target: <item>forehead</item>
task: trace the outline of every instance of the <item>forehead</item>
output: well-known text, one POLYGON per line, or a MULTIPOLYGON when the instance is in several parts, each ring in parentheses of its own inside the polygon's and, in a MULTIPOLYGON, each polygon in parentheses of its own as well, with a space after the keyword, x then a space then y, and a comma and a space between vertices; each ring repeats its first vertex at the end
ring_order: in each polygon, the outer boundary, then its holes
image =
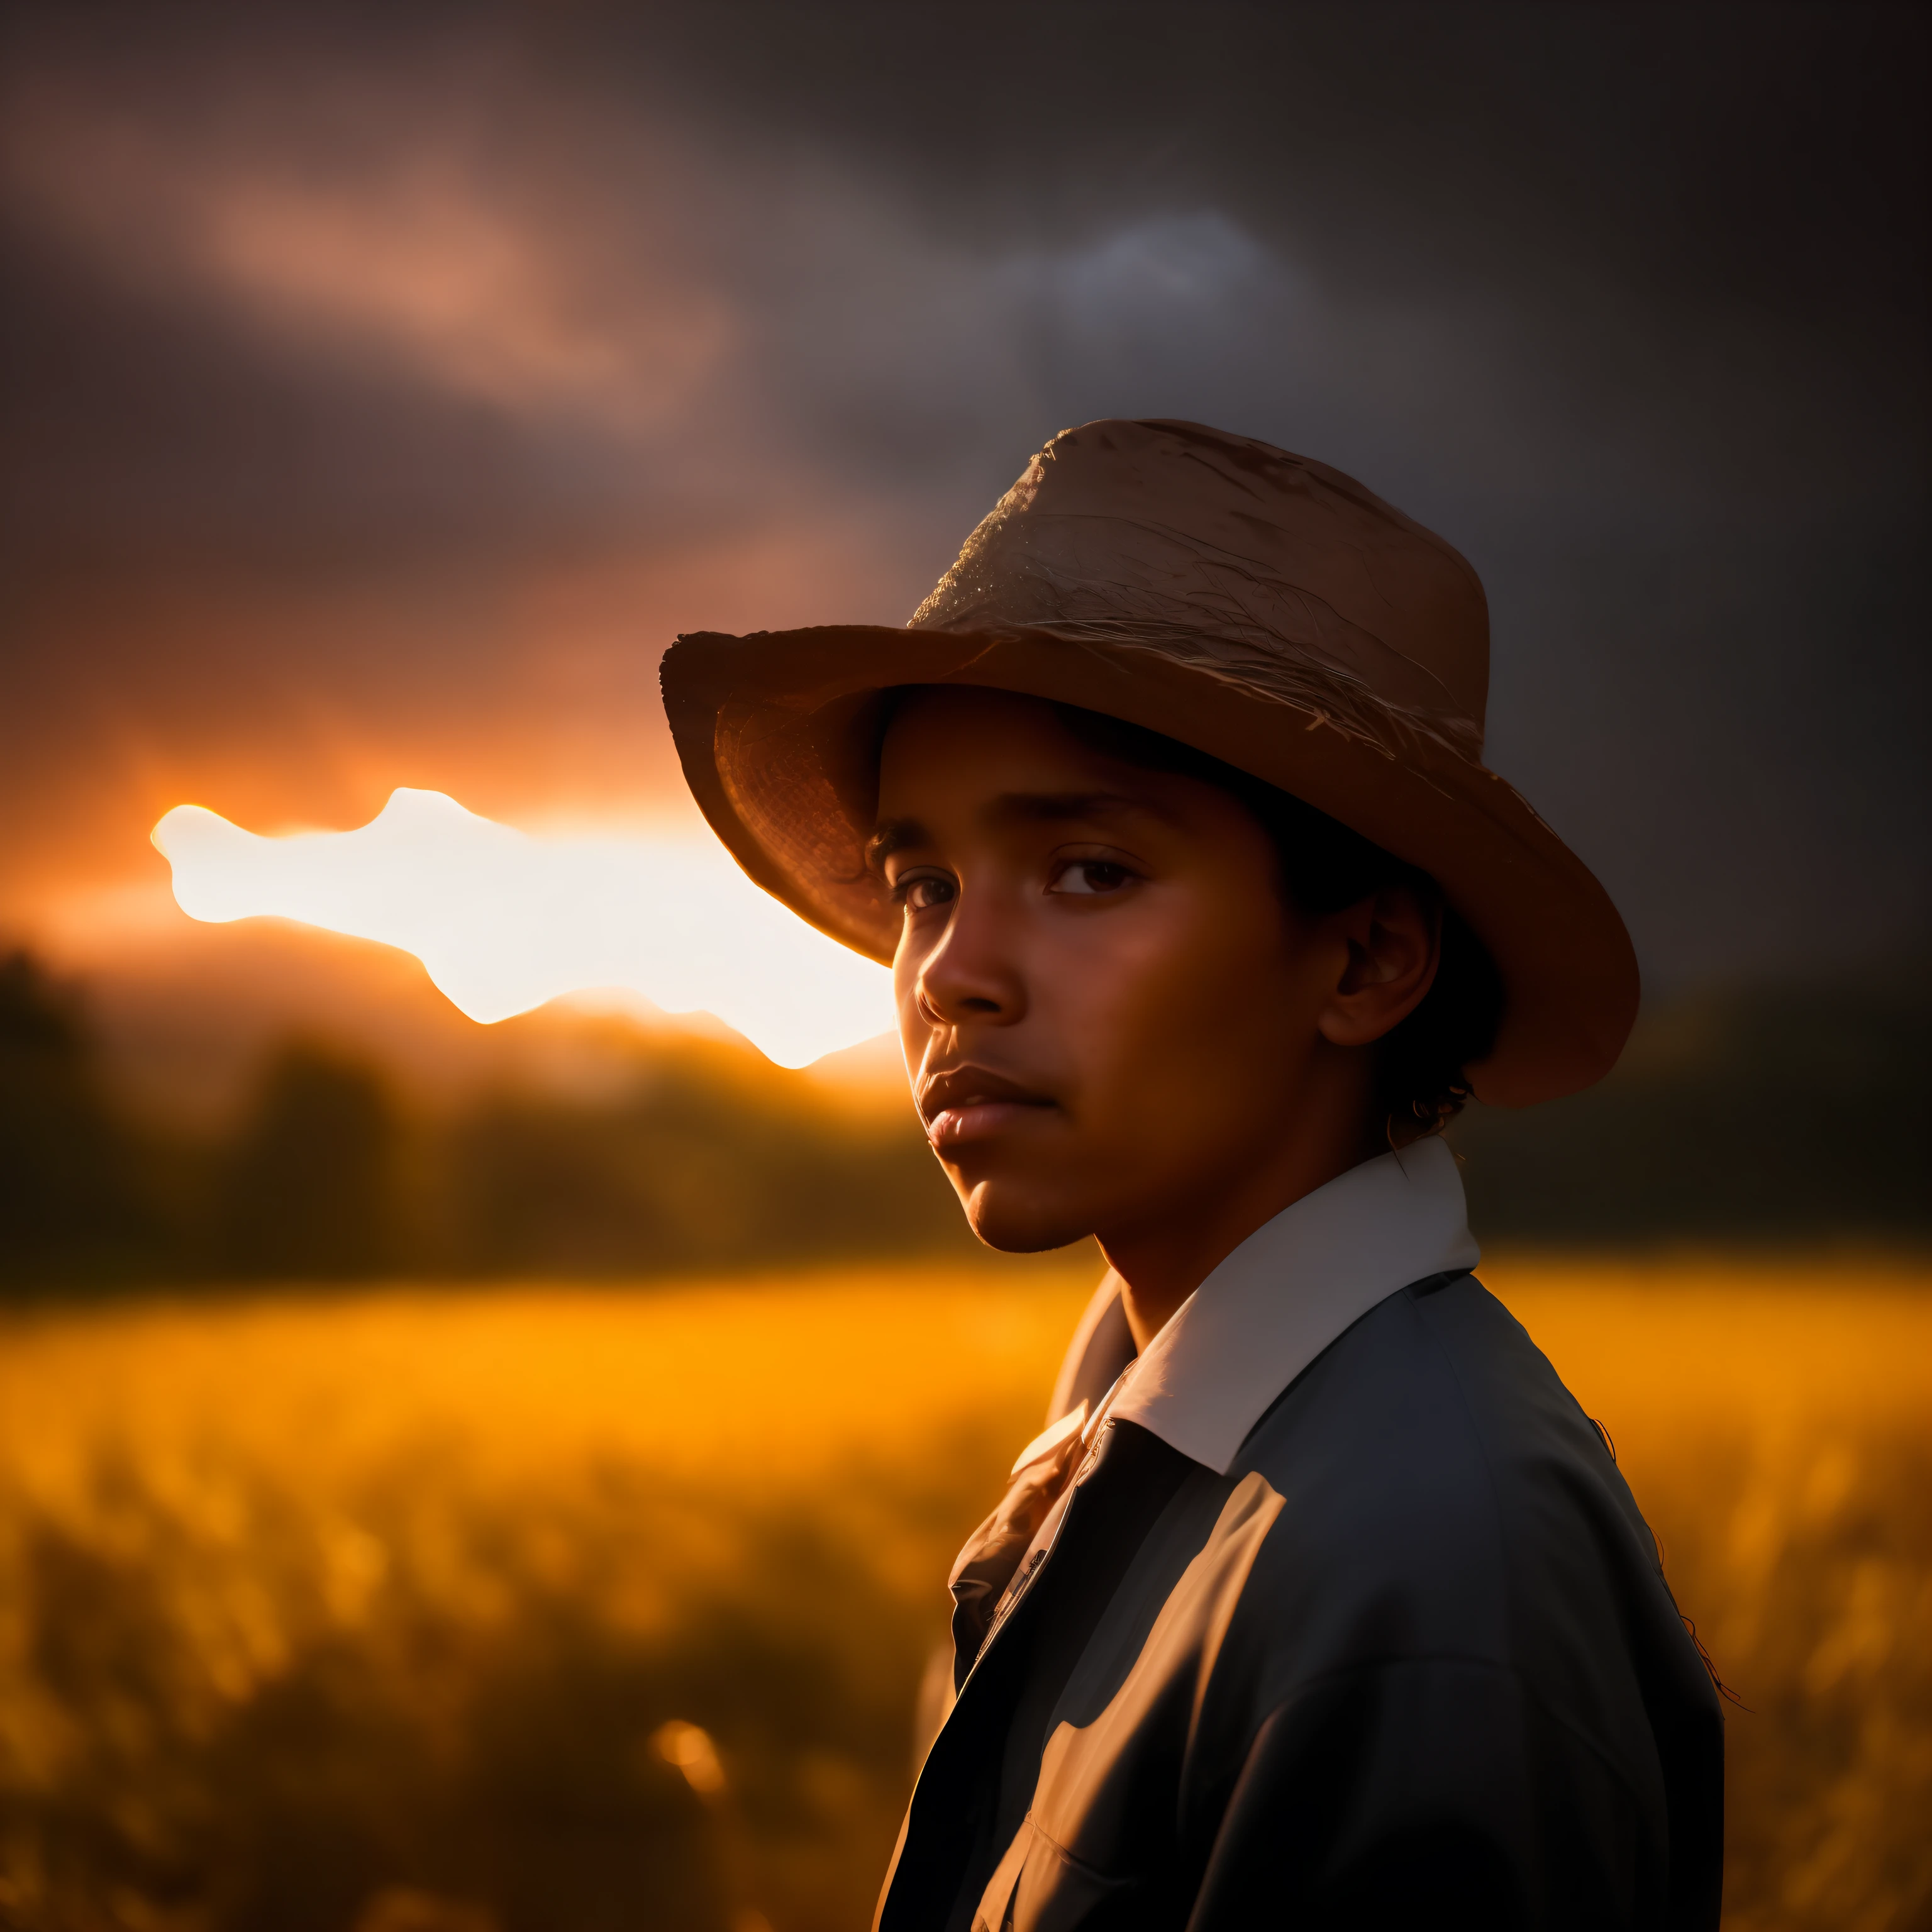
POLYGON ((1164 850, 1202 838, 1225 842, 1231 819, 1247 820, 1244 808, 1220 788, 1180 774, 1146 770, 1082 742, 1044 700, 998 692, 945 688, 910 693, 895 717, 883 748, 877 828, 868 848, 868 863, 876 867, 893 852, 1012 834, 1058 841, 1076 836, 1129 840, 1138 850, 1150 841, 1164 850))

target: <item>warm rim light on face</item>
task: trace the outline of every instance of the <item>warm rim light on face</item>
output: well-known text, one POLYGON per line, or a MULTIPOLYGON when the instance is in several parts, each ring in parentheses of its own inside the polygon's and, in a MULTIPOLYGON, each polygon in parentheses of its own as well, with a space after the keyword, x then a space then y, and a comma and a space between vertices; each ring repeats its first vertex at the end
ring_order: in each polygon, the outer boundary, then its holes
POLYGON ((796 1067, 890 1030, 893 1020, 890 974, 807 926, 749 881, 721 847, 704 835, 538 838, 473 814, 444 794, 398 788, 376 820, 355 831, 261 837, 195 805, 176 806, 153 828, 152 841, 172 864, 176 901, 192 918, 211 922, 276 916, 400 947, 421 959, 436 986, 472 1019, 495 1022, 572 992, 621 988, 668 1012, 709 1012, 742 1034, 778 1064, 796 1067))

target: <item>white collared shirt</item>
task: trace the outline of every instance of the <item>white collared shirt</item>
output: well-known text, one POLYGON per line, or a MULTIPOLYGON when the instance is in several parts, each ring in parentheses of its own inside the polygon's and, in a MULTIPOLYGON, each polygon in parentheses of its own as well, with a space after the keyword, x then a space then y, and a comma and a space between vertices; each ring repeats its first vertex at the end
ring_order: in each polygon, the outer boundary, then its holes
POLYGON ((1136 1362, 1115 1275, 1104 1280, 1078 1328, 1054 1395, 1054 1418, 1084 1400, 1095 1404, 1130 1362, 1134 1370, 1109 1406, 1112 1418, 1135 1421, 1192 1459, 1224 1474, 1251 1429, 1284 1388, 1351 1324, 1391 1293, 1432 1275, 1473 1268, 1480 1251, 1468 1228, 1463 1189, 1454 1154, 1438 1136, 1358 1165, 1281 1211, 1226 1258, 1166 1323, 1136 1362))

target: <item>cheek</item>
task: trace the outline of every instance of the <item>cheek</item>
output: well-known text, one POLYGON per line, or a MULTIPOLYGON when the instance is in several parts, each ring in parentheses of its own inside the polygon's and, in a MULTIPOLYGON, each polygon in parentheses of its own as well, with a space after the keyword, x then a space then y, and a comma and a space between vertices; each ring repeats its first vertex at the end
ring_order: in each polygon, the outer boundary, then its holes
POLYGON ((895 955, 892 971, 895 1007, 902 1042, 910 1052, 915 1037, 922 1041, 926 1028, 916 1005, 916 988, 920 962, 903 936, 895 955))
POLYGON ((1132 922, 1124 920, 1070 976, 1057 1001, 1060 1030, 1078 1063, 1087 1096, 1114 1118, 1192 1126, 1202 1113, 1238 1111, 1242 1090, 1276 1093, 1302 1033, 1312 1036, 1313 1014, 1295 974, 1292 943, 1271 905, 1255 912, 1176 897, 1132 922))

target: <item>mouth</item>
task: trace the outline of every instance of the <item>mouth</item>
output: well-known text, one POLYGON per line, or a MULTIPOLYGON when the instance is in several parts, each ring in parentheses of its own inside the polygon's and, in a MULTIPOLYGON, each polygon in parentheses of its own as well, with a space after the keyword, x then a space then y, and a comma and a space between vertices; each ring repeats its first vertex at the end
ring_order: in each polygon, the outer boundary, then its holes
POLYGON ((1029 1116, 1055 1106, 1052 1099, 996 1073, 970 1066, 940 1072, 928 1078, 921 1086, 919 1106, 930 1144, 942 1153, 995 1135, 1029 1116))

